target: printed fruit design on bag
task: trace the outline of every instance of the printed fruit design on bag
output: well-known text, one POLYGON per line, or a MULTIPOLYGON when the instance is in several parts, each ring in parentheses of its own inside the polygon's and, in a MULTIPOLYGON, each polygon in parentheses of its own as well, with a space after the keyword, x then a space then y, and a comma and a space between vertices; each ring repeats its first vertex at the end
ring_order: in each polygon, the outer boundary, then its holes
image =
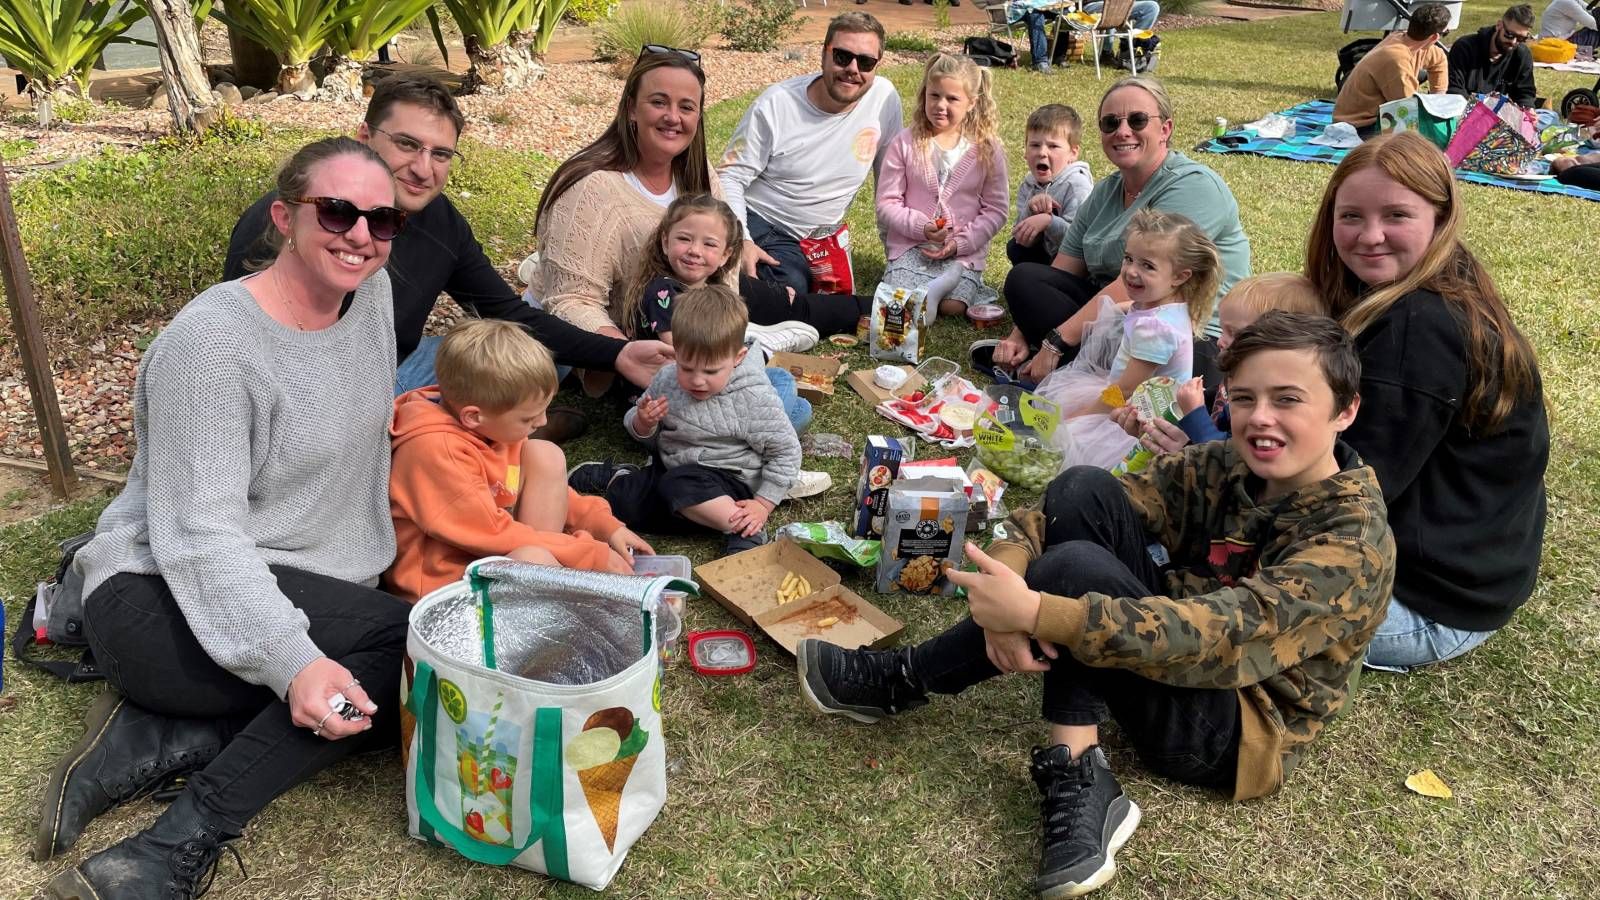
POLYGON ((519 745, 521 728, 500 718, 503 698, 498 698, 490 713, 467 711, 457 732, 457 774, 460 787, 463 829, 473 838, 485 843, 507 845, 513 839, 512 797, 518 759, 509 751, 519 745))
POLYGON ((609 850, 614 850, 623 790, 642 750, 646 746, 649 736, 632 713, 624 707, 612 707, 595 712, 586 721, 581 731, 568 742, 564 752, 566 763, 576 772, 592 814, 609 850))

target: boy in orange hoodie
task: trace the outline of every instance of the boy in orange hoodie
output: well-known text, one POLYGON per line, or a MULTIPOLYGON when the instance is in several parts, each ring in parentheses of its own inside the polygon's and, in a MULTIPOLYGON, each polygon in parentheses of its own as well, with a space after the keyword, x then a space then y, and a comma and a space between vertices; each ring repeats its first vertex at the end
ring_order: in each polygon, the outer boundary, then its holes
POLYGON ((440 344, 436 364, 439 385, 412 390, 396 398, 392 427, 391 508, 397 543, 396 559, 384 578, 384 588, 410 602, 461 578, 468 563, 484 556, 503 555, 533 563, 632 574, 632 552, 653 553, 650 546, 613 516, 604 498, 581 496, 567 487, 565 454, 554 444, 526 436, 542 424, 558 383, 552 356, 541 344, 512 322, 474 319, 456 326, 440 344))

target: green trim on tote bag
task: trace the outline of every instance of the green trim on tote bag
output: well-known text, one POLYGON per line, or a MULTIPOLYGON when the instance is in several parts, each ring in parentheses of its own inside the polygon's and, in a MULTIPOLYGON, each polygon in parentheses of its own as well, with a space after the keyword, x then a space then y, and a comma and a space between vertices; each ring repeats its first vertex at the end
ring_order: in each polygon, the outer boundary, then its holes
POLYGON ((468 579, 473 593, 479 602, 480 635, 482 642, 484 668, 497 669, 494 635, 494 622, 493 607, 488 590, 491 580, 478 574, 475 566, 468 568, 468 579))

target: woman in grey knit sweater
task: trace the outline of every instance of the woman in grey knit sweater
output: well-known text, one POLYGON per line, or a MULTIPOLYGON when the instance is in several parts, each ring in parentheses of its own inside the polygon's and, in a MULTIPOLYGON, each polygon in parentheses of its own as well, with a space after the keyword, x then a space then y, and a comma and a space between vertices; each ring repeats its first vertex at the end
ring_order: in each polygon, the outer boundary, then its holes
POLYGON ((271 218, 283 247, 260 273, 210 288, 185 306, 145 353, 135 389, 136 454, 126 488, 103 512, 93 541, 83 549, 86 637, 112 688, 90 709, 83 738, 63 758, 47 788, 35 855, 45 859, 69 847, 97 814, 186 774, 187 785, 154 825, 55 877, 50 897, 185 897, 252 817, 278 795, 345 756, 392 738, 409 606, 372 587, 396 552, 388 503, 389 423, 395 362, 390 284, 383 268, 402 220, 389 170, 372 150, 347 138, 331 138, 303 147, 281 172, 271 218), (336 694, 353 704, 340 712, 336 694))

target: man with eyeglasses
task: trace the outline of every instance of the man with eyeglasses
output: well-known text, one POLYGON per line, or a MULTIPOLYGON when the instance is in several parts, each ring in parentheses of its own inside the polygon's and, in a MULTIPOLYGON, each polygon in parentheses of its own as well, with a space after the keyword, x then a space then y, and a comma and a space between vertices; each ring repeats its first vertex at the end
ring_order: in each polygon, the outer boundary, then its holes
MULTIPOLYGON (((470 314, 518 323, 548 347, 561 366, 615 371, 642 387, 671 356, 669 347, 657 341, 628 342, 585 331, 524 302, 491 264, 464 217, 442 192, 450 172, 463 158, 455 146, 465 120, 447 88, 428 77, 395 75, 379 82, 355 137, 378 152, 394 174, 397 205, 408 214, 403 231, 395 238, 387 267, 393 287, 397 357, 396 394, 436 382, 433 361, 440 338, 422 334, 440 293, 447 293, 470 314)), ((270 226, 269 210, 275 195, 268 193, 242 214, 232 233, 223 274, 228 281, 245 275, 252 260, 268 255, 261 238, 270 226)), ((576 410, 552 408, 537 437, 558 442, 580 435, 587 426, 576 410)))
POLYGON ((1470 98, 1475 95, 1500 92, 1522 107, 1531 108, 1537 104, 1532 55, 1527 45, 1533 34, 1534 16, 1531 5, 1521 4, 1508 8, 1498 22, 1456 40, 1450 49, 1448 59, 1449 92, 1470 98))
POLYGON ((890 81, 875 79, 875 69, 882 56, 885 31, 879 20, 869 14, 849 11, 830 20, 822 52, 822 71, 782 81, 767 88, 747 110, 734 131, 718 172, 725 199, 747 226, 742 261, 744 273, 803 294, 810 293, 810 266, 799 242, 836 232, 868 174, 875 174, 886 146, 902 127, 900 97, 890 81))

